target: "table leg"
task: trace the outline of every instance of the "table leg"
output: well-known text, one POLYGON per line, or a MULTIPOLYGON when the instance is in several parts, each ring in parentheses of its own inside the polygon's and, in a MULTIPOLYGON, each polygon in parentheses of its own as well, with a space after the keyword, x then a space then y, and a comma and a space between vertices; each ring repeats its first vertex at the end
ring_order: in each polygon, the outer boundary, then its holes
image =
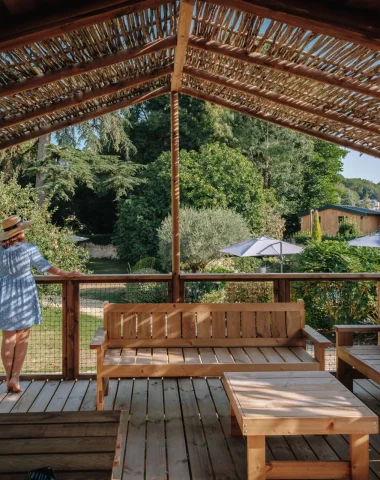
POLYGON ((231 436, 241 436, 242 434, 240 427, 234 412, 232 407, 230 406, 231 425, 231 436))
POLYGON ((350 450, 351 472, 351 476, 352 480, 368 480, 369 476, 369 434, 351 434, 350 437, 350 450))
POLYGON ((265 436, 247 436, 247 480, 266 480, 265 450, 265 436))

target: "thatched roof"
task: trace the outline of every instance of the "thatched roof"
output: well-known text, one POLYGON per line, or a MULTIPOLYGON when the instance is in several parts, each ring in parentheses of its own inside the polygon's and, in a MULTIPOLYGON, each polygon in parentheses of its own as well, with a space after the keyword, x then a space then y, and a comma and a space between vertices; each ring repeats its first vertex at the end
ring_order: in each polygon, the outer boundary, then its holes
POLYGON ((177 91, 365 153, 380 157, 379 101, 380 97, 380 3, 376 0, 287 0, 215 0, 211 1, 109 0, 98 1, 0 0, 0 150, 27 140, 172 91, 177 91))

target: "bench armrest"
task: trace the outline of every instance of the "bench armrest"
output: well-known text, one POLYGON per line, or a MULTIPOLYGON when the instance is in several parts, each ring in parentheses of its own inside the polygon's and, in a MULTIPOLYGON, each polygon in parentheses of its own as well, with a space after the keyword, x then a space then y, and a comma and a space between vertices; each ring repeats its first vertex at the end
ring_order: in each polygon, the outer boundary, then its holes
POLYGON ((380 325, 372 325, 368 324, 370 325, 335 325, 334 327, 336 332, 339 333, 371 333, 380 332, 380 325))
POLYGON ((90 344, 90 349, 97 349, 102 347, 102 346, 105 342, 107 338, 107 331, 102 328, 104 327, 99 327, 96 332, 90 344))
POLYGON ((302 328, 302 333, 310 340, 319 346, 324 348, 332 346, 332 342, 330 341, 325 337, 309 326, 304 326, 306 327, 302 328))

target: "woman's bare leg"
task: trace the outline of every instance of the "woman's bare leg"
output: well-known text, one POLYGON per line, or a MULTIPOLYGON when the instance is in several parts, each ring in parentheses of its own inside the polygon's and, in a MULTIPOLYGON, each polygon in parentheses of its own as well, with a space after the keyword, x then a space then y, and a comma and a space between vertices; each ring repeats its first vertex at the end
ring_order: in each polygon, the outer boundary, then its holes
POLYGON ((24 361, 26 356, 28 345, 30 330, 32 329, 28 328, 29 329, 20 330, 16 332, 16 345, 14 351, 14 356, 12 370, 11 374, 11 378, 8 385, 12 386, 14 391, 20 391, 19 386, 19 378, 24 361))
POLYGON ((9 383, 10 379, 12 375, 12 370, 14 358, 15 349, 16 345, 17 331, 2 331, 1 359, 5 369, 7 383, 9 383))

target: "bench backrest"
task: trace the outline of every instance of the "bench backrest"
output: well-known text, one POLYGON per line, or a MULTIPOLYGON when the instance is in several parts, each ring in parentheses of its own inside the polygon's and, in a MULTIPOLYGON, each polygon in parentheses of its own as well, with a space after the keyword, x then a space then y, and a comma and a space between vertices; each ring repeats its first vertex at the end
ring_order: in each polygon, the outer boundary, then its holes
POLYGON ((169 346, 190 345, 194 346, 211 345, 261 345, 265 346, 282 345, 302 345, 301 330, 305 325, 304 302, 300 300, 294 303, 216 304, 112 304, 105 301, 104 308, 104 327, 107 331, 110 344, 117 346, 127 345, 134 346, 144 345, 169 346))

